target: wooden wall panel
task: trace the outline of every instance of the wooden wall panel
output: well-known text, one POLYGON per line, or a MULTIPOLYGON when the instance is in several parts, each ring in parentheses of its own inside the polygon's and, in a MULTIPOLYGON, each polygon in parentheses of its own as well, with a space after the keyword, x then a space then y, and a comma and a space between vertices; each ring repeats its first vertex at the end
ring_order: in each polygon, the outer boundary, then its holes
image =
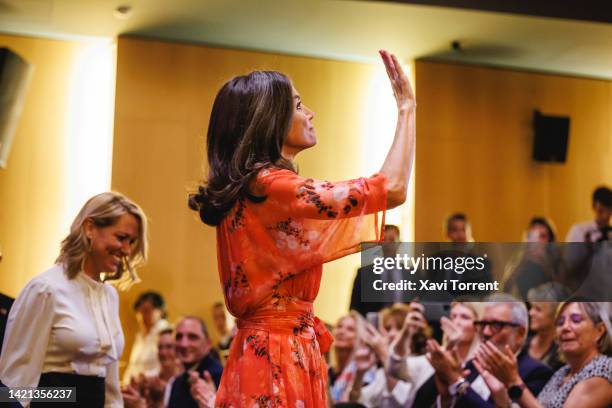
POLYGON ((559 236, 563 239, 572 223, 593 217, 590 207, 591 193, 597 184, 612 184, 612 84, 607 81, 461 65, 417 61, 415 77, 418 91, 416 181, 416 239, 422 241, 444 240, 443 222, 446 216, 455 211, 463 211, 472 219, 475 239, 479 241, 520 242, 524 228, 533 215, 549 216, 557 224, 559 236), (531 159, 532 139, 532 117, 534 108, 548 114, 571 116, 567 162, 563 164, 538 163, 531 159))

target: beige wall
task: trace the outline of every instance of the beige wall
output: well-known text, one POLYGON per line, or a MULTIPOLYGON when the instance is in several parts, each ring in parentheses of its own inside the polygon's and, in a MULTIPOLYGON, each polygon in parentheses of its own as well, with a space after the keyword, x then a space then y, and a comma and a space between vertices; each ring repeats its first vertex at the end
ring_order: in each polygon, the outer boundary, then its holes
MULTIPOLYGON (((4 255, 0 267, 0 292, 15 296, 30 278, 50 267, 57 256, 60 242, 67 232, 71 220, 82 203, 82 198, 77 190, 88 194, 88 188, 82 188, 74 183, 78 175, 71 171, 76 160, 74 143, 79 128, 74 122, 84 120, 74 110, 81 102, 74 96, 83 89, 75 81, 75 71, 79 69, 81 73, 88 73, 82 64, 91 44, 76 42, 46 40, 23 37, 0 35, 0 46, 8 47, 36 66, 27 94, 23 112, 16 131, 6 169, 0 169, 0 246, 4 255)), ((110 164, 93 160, 78 170, 85 173, 90 167, 97 171, 103 168, 110 169, 110 164)), ((110 149, 110 131, 106 138, 110 149)))
POLYGON ((600 183, 612 184, 612 83, 607 81, 418 61, 416 67, 418 143, 416 165, 416 240, 434 241, 443 239, 443 219, 453 211, 464 211, 472 218, 475 239, 482 241, 520 241, 522 232, 531 216, 542 215, 550 217, 556 224, 562 241, 572 222, 594 218, 590 208, 591 192, 600 183), (570 135, 567 162, 563 164, 542 164, 531 160, 532 139, 531 122, 534 108, 548 114, 571 116, 570 135))
MULTIPOLYGON (((339 179, 361 176, 363 138, 381 136, 364 134, 363 120, 368 101, 368 85, 376 69, 369 65, 290 56, 212 48, 202 46, 157 42, 121 37, 118 42, 115 131, 112 186, 140 203, 150 218, 151 246, 150 262, 141 272, 143 283, 122 297, 122 320, 130 341, 136 327, 134 319, 128 309, 140 291, 151 288, 160 291, 168 300, 171 320, 185 313, 199 314, 210 323, 210 305, 222 298, 217 270, 215 230, 201 223, 196 214, 187 208, 187 193, 203 175, 204 137, 214 96, 223 83, 233 76, 257 69, 281 70, 291 77, 305 104, 315 111, 314 123, 319 137, 318 145, 298 158, 300 173, 316 178, 339 179)), ((359 258, 353 258, 326 265, 320 293, 315 306, 317 313, 327 321, 334 321, 347 309, 351 285, 359 258)))

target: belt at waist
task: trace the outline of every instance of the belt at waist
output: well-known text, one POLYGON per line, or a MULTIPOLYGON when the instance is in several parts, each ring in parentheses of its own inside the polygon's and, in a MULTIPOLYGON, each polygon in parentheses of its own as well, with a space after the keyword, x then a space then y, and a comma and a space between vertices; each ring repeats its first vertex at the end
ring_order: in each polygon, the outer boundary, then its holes
POLYGON ((237 323, 238 329, 250 329, 261 330, 271 332, 286 332, 296 335, 310 329, 314 330, 321 352, 324 353, 329 350, 333 341, 333 337, 323 322, 311 313, 297 312, 268 312, 264 313, 258 313, 238 319, 237 323))

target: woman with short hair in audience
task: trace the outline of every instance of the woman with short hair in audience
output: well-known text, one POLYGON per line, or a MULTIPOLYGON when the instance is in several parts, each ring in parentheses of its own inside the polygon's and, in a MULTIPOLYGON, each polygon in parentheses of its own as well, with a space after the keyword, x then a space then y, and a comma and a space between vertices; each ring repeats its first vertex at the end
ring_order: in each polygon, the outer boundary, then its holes
MULTIPOLYGON (((118 362, 124 347, 124 338, 119 316, 119 301, 117 291, 107 280, 132 281, 138 279, 132 269, 146 260, 147 244, 145 215, 138 205, 118 193, 108 192, 96 195, 86 202, 72 223, 68 236, 62 241, 60 253, 53 267, 32 279, 19 294, 10 312, 0 363, 0 380, 9 387, 76 387, 77 400, 69 405, 75 408, 123 407, 119 386, 118 362)), ((32 402, 31 407, 47 406, 47 402, 32 402)))
POLYGON ((555 318, 557 339, 560 351, 563 355, 567 364, 555 372, 537 398, 524 386, 517 370, 516 357, 508 350, 501 351, 491 348, 476 357, 479 371, 491 389, 500 399, 505 398, 509 406, 513 403, 525 408, 571 408, 575 407, 586 408, 607 408, 612 406, 612 323, 610 317, 610 304, 606 302, 586 302, 571 301, 560 304, 555 318))
POLYGON ((166 304, 161 294, 154 291, 147 291, 141 293, 134 303, 133 309, 136 313, 136 317, 138 324, 138 328, 130 354, 128 365, 124 373, 123 380, 123 384, 128 384, 132 378, 138 379, 141 375, 145 377, 152 377, 158 374, 160 367, 158 357, 158 335, 162 331, 171 327, 167 320, 166 304))
POLYGON ((528 338, 525 344, 525 348, 529 355, 531 357, 542 362, 550 367, 555 371, 565 364, 560 360, 558 350, 558 345, 555 340, 556 334, 555 315, 558 305, 557 301, 561 296, 559 291, 553 283, 547 283, 535 288, 529 290, 528 295, 529 305, 530 329, 533 334, 528 338))

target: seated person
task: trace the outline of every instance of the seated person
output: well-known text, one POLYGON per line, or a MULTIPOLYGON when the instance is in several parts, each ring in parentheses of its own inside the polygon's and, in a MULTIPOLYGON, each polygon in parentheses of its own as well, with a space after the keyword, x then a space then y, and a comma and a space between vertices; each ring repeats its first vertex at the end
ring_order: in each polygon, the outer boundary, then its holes
POLYGON ((554 371, 560 368, 563 364, 559 357, 558 348, 556 337, 555 315, 558 305, 557 300, 562 297, 559 291, 554 289, 556 286, 551 283, 546 283, 530 290, 528 293, 528 298, 530 306, 529 310, 531 335, 527 339, 524 349, 531 357, 542 362, 550 367, 554 371))
MULTIPOLYGON (((416 330, 408 330, 413 334, 417 332, 424 333, 428 327, 421 312, 410 308, 410 306, 402 304, 397 304, 391 307, 382 310, 380 314, 381 319, 380 332, 372 324, 366 324, 365 346, 355 352, 354 358, 356 366, 356 373, 349 395, 349 402, 358 402, 368 407, 395 408, 403 407, 412 405, 412 397, 416 388, 414 383, 404 381, 390 375, 385 366, 389 360, 389 346, 397 341, 399 336, 403 336, 402 331, 404 325, 408 325, 416 330), (365 373, 374 369, 374 375, 367 383, 365 380, 365 373), (413 325, 413 319, 419 323, 413 325)), ((407 344, 414 344, 412 338, 407 340, 407 344)), ((424 339, 421 344, 424 346, 424 339)))
POLYGON ((169 388, 169 393, 167 407, 172 408, 197 408, 201 405, 210 404, 214 399, 214 391, 218 388, 223 370, 222 363, 211 355, 211 343, 206 325, 199 317, 187 316, 180 321, 176 328, 176 353, 184 368, 185 372, 176 377, 169 388))
POLYGON ((612 406, 612 361, 610 304, 606 302, 582 302, 570 301, 562 304, 556 315, 556 331, 559 348, 568 363, 555 373, 539 395, 526 385, 524 379, 520 374, 520 366, 515 355, 510 350, 490 347, 477 356, 477 368, 491 389, 495 389, 494 398, 499 406, 519 405, 526 408, 559 408, 563 407, 604 408, 612 406))
MULTIPOLYGON (((521 351, 526 338, 528 325, 528 314, 525 304, 506 294, 494 294, 489 297, 484 311, 483 319, 475 322, 481 341, 476 357, 492 349, 507 350, 513 354, 518 354, 516 362, 517 371, 526 388, 536 395, 540 392, 552 374, 551 368, 533 359, 526 353, 521 351)), ((483 377, 477 370, 477 359, 472 359, 463 367, 455 351, 443 349, 433 340, 428 343, 431 363, 435 370, 435 380, 439 401, 442 406, 451 406, 463 408, 495 407, 497 395, 483 377)), ((421 407, 421 403, 417 398, 416 402, 421 407)))
POLYGON ((155 376, 159 372, 158 347, 158 336, 161 331, 171 327, 166 319, 167 315, 165 301, 160 293, 153 291, 148 291, 140 294, 132 307, 136 313, 136 318, 139 329, 135 337, 132 347, 127 368, 124 373, 123 383, 127 385, 132 377, 138 378, 140 374, 147 376, 155 376))

